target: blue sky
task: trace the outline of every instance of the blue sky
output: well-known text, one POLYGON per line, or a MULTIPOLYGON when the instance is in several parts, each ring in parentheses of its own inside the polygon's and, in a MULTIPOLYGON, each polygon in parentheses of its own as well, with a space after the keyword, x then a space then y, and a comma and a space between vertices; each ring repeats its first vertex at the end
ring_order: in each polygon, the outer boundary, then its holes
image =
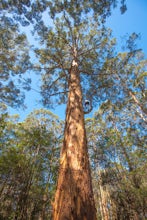
POLYGON ((131 34, 132 32, 136 32, 138 35, 140 32, 141 38, 139 42, 138 40, 138 46, 143 49, 143 50, 147 58, 147 0, 126 0, 127 4, 127 11, 122 15, 121 15, 119 10, 117 9, 112 12, 112 16, 108 18, 107 24, 113 31, 113 35, 118 38, 121 39, 126 33, 131 34))
MULTIPOLYGON (((115 9, 112 13, 112 16, 107 19, 107 26, 111 28, 113 32, 113 36, 118 40, 118 43, 120 43, 125 35, 134 32, 141 35, 141 39, 138 42, 138 48, 142 48, 146 58, 147 58, 147 0, 126 0, 127 2, 127 11, 122 16, 119 9, 115 9)), ((22 110, 21 108, 16 110, 16 109, 9 108, 10 115, 11 114, 18 114, 20 115, 20 119, 21 121, 25 119, 29 113, 33 111, 34 109, 38 109, 42 107, 39 102, 40 98, 40 94, 33 90, 30 91, 26 93, 26 98, 25 103, 27 107, 28 108, 22 110)), ((53 110, 49 109, 54 112, 56 114, 62 119, 64 119, 65 115, 65 107, 66 106, 62 105, 53 110)), ((35 89, 39 90, 39 79, 33 74, 32 78, 33 78, 32 88, 37 88, 35 89)), ((92 116, 92 112, 89 116, 90 117, 92 116)))

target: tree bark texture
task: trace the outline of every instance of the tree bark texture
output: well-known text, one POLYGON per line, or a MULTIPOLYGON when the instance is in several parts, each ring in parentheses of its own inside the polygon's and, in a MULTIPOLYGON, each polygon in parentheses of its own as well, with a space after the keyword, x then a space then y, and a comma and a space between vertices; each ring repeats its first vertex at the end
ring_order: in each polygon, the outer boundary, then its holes
POLYGON ((70 70, 69 91, 68 101, 66 113, 66 121, 64 135, 64 140, 63 147, 61 152, 60 161, 60 168, 57 187, 54 204, 53 219, 56 220, 96 220, 96 212, 93 194, 90 170, 90 166, 89 162, 87 146, 86 134, 84 122, 84 115, 82 101, 82 94, 80 82, 80 78, 78 70, 78 65, 74 59, 70 70))

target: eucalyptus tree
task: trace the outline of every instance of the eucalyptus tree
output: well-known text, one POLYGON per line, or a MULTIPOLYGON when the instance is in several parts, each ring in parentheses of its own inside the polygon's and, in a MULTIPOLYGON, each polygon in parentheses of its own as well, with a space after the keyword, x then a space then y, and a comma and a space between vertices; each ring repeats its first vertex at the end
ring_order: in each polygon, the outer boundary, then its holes
MULTIPOLYGON (((96 219, 96 213, 93 195, 89 162, 87 148, 87 143, 84 119, 84 113, 88 113, 97 103, 100 99, 98 95, 99 88, 111 87, 111 77, 106 78, 105 71, 107 60, 113 56, 113 46, 116 40, 111 38, 111 30, 104 28, 104 22, 107 16, 111 14, 111 9, 116 5, 116 1, 63 1, 46 1, 46 8, 45 17, 49 11, 49 22, 41 20, 36 24, 35 29, 39 36, 42 44, 42 48, 36 48, 36 54, 40 60, 40 64, 37 68, 44 71, 42 75, 42 89, 43 103, 47 106, 53 106, 54 99, 58 104, 63 103, 67 103, 63 146, 61 151, 60 168, 54 205, 53 219, 57 220, 70 219, 96 219)), ((122 10, 123 12, 126 8, 122 0, 122 10)))

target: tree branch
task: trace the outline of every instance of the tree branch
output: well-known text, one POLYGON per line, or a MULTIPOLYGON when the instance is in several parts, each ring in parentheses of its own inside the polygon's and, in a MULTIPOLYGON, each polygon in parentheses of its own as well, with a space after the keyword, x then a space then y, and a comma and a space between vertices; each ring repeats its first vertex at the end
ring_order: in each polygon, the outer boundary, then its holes
POLYGON ((65 14, 65 10, 64 13, 64 18, 67 24, 71 34, 72 38, 72 43, 74 46, 74 38, 71 25, 69 20, 68 19, 65 14))
POLYGON ((70 92, 68 91, 62 91, 64 92, 59 92, 48 95, 51 96, 62 94, 70 92))
MULTIPOLYGON (((91 48, 82 52, 77 55, 79 56, 83 55, 82 56, 87 53, 88 53, 96 48, 94 47, 91 48)), ((100 45, 101 44, 97 45, 100 46, 100 45)))
POLYGON ((60 76, 54 80, 48 88, 51 89, 51 87, 55 84, 56 84, 57 81, 67 76, 65 75, 61 75, 63 76, 60 76))

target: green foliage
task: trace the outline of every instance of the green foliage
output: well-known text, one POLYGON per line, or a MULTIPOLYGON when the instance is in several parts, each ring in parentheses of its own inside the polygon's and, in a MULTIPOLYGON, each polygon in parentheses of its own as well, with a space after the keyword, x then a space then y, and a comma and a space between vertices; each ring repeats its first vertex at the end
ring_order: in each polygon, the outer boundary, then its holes
MULTIPOLYGON (((91 13, 98 14, 103 17, 102 18, 102 22, 103 21, 107 18, 106 17, 111 15, 111 10, 116 7, 118 2, 116 0, 96 1, 89 1, 85 0, 83 1, 76 0, 78 1, 68 0, 61 1, 55 0, 47 0, 39 1, 37 0, 33 1, 27 0, 23 1, 15 0, 2 0, 0 3, 0 8, 8 11, 12 14, 13 18, 21 23, 21 25, 26 26, 37 21, 38 22, 41 20, 43 12, 47 9, 48 9, 51 16, 53 18, 58 14, 65 10, 66 10, 75 21, 77 25, 78 25, 81 20, 81 17, 85 14, 91 13)), ((125 0, 123 0, 119 2, 121 2, 120 9, 123 14, 126 10, 125 0)))
MULTIPOLYGON (((52 209, 51 204, 55 189, 57 177, 59 154, 59 149, 62 142, 63 124, 56 116, 47 110, 41 109, 33 112, 28 116, 24 122, 18 122, 18 115, 11 117, 4 112, 1 116, 1 126, 0 135, 1 141, 0 152, 0 175, 1 179, 0 184, 0 197, 1 201, 0 208, 0 215, 2 219, 14 218, 23 219, 37 219, 42 215, 44 220, 50 218, 52 209)), ((105 193, 106 207, 109 206, 108 215, 113 216, 113 219, 130 219, 135 216, 140 216, 137 218, 144 218, 147 212, 146 208, 147 186, 146 178, 147 162, 146 151, 147 151, 145 127, 139 130, 140 124, 144 125, 144 120, 137 114, 135 115, 136 119, 133 124, 134 113, 129 115, 132 124, 128 124, 128 111, 125 111, 123 118, 121 114, 121 109, 119 110, 120 114, 116 114, 118 110, 115 105, 110 102, 106 102, 101 107, 94 117, 86 120, 87 133, 88 137, 89 149, 93 180, 94 191, 99 218, 102 219, 103 215, 101 208, 101 201, 102 193, 105 193)))
POLYGON ((77 25, 74 24, 74 20, 66 10, 64 13, 62 13, 53 20, 53 26, 48 28, 41 22, 39 30, 39 24, 36 28, 37 33, 40 37, 40 42, 43 42, 43 47, 35 50, 36 54, 40 61, 40 66, 39 71, 43 70, 42 81, 42 88, 43 103, 48 106, 52 106, 52 96, 56 95, 55 101, 60 104, 61 103, 65 103, 67 101, 67 97, 69 77, 69 73, 71 66, 72 60, 75 59, 78 61, 79 67, 79 71, 81 79, 81 84, 83 93, 83 97, 92 98, 91 103, 92 101, 94 106, 98 100, 98 96, 97 92, 99 88, 105 87, 107 83, 112 84, 109 79, 105 74, 105 70, 107 67, 107 63, 110 58, 113 57, 113 52, 115 43, 115 39, 111 38, 111 30, 105 28, 99 25, 99 21, 93 20, 92 16, 88 14, 88 17, 85 21, 84 19, 77 25))
POLYGON ((26 78, 25 81, 21 78, 24 74, 30 67, 31 65, 29 59, 29 48, 27 40, 25 34, 20 34, 19 31, 18 27, 11 18, 6 16, 3 14, 0 18, 1 19, 0 30, 0 50, 1 48, 0 57, 1 62, 0 73, 0 98, 1 102, 3 102, 11 106, 15 107, 22 104, 24 99, 24 95, 23 90, 25 89, 29 90, 29 85, 31 81, 31 80, 26 78))
MULTIPOLYGON (((96 107, 99 103, 99 108, 93 118, 86 120, 89 149, 93 178, 93 185, 99 219, 104 219, 105 211, 111 219, 145 219, 147 214, 147 183, 146 179, 147 161, 146 129, 147 117, 146 94, 146 62, 141 51, 137 49, 136 41, 139 36, 134 33, 127 37, 124 51, 116 54, 116 39, 112 37, 111 29, 106 29, 104 22, 111 13, 112 8, 116 6, 117 0, 105 1, 69 0, 59 1, 55 0, 31 1, 1 0, 0 5, 3 10, 0 29, 1 39, 0 43, 2 64, 1 69, 0 97, 1 101, 13 106, 22 104, 23 99, 22 90, 18 88, 17 82, 21 83, 20 76, 33 66, 29 63, 28 46, 26 36, 19 33, 18 28, 14 21, 19 21, 24 26, 32 22, 34 31, 40 41, 39 46, 34 49, 39 62, 35 67, 42 75, 42 93, 44 105, 54 107, 54 103, 66 103, 69 83, 69 73, 73 59, 77 60, 83 95, 83 99, 88 99, 96 107), (48 24, 43 17, 48 14, 48 24), (53 95, 57 97, 52 99, 53 95)), ((17 116, 12 119, 4 110, 0 118, 0 192, 0 218, 5 219, 47 219, 51 218, 51 203, 55 188, 57 176, 59 153, 63 131, 62 124, 57 117, 50 112, 42 109, 31 113, 24 122, 18 123, 17 116)), ((23 84, 24 89, 29 89, 30 80, 23 84)), ((122 0, 121 8, 122 12, 127 8, 122 0)))
MULTIPOLYGON (((147 131, 146 122, 146 114, 141 109, 139 105, 141 101, 138 98, 138 102, 130 102, 131 97, 126 96, 121 103, 121 109, 118 101, 116 105, 109 101, 103 103, 95 114, 94 118, 86 120, 87 126, 87 131, 89 143, 89 151, 91 159, 91 164, 93 172, 93 183, 97 209, 100 214, 99 219, 103 219, 106 214, 109 216, 113 216, 112 219, 145 219, 147 211, 146 207, 147 195, 147 184, 146 180, 147 160, 147 148, 146 135, 147 131), (102 208, 102 204, 104 204, 104 211, 102 208), (139 111, 135 110, 139 109, 139 111)), ((144 87, 142 87, 141 95, 144 92, 144 87)), ((144 79, 140 83, 144 84, 144 79)), ((136 96, 138 97, 142 98, 142 96, 136 96)))
POLYGON ((44 220, 50 218, 52 209, 51 204, 54 193, 57 175, 59 154, 59 149, 62 138, 62 124, 57 117, 50 112, 42 109, 43 110, 37 110, 30 114, 24 122, 20 123, 7 115, 3 114, 1 119, 2 123, 1 136, 0 168, 0 197, 1 201, 0 206, 0 217, 4 219, 12 218, 10 219, 33 219, 42 216, 44 220))

